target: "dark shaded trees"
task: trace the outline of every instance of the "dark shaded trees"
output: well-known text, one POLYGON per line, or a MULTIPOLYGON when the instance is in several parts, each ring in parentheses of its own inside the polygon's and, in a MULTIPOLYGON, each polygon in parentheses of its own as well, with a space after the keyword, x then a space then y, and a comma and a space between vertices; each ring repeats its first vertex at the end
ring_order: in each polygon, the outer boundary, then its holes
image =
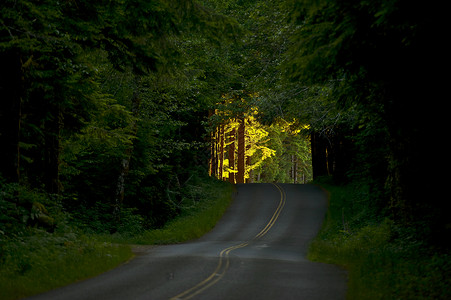
POLYGON ((404 224, 414 224, 428 228, 428 232, 445 230, 447 222, 442 212, 445 204, 434 186, 438 184, 440 157, 440 149, 427 142, 436 139, 444 124, 444 116, 440 109, 444 93, 440 69, 446 57, 440 47, 434 47, 443 43, 443 30, 444 26, 443 7, 399 0, 395 1, 293 1, 294 17, 299 25, 293 37, 289 55, 290 59, 286 66, 291 78, 310 88, 315 85, 326 87, 328 92, 325 98, 327 102, 334 103, 340 114, 347 112, 349 118, 344 127, 334 126, 338 135, 347 136, 354 142, 345 147, 353 147, 352 151, 358 150, 351 166, 346 172, 353 174, 366 174, 374 185, 374 190, 386 190, 388 198, 378 204, 390 209, 395 219, 404 224), (372 171, 362 173, 362 164, 372 171))
POLYGON ((150 224, 161 224, 178 212, 176 208, 157 208, 170 206, 166 191, 180 186, 176 182, 190 177, 199 164, 205 164, 207 157, 200 155, 202 147, 203 121, 210 106, 213 76, 204 76, 207 72, 214 75, 214 64, 206 71, 191 50, 205 46, 214 48, 219 37, 233 37, 236 26, 234 22, 205 8, 194 1, 90 1, 63 2, 50 0, 38 1, 5 1, 0 9, 0 56, 3 66, 0 71, 1 117, 0 139, 5 155, 0 168, 1 177, 8 183, 17 183, 31 189, 44 188, 47 193, 61 195, 68 210, 79 210, 74 215, 81 216, 86 208, 101 207, 106 220, 111 223, 119 220, 122 206, 142 208, 150 224), (156 191, 149 197, 149 189, 156 191))
POLYGON ((12 161, 17 174, 15 181, 26 180, 35 186, 43 184, 49 193, 60 193, 61 187, 59 176, 61 145, 61 137, 67 132, 79 129, 83 119, 87 119, 90 104, 87 99, 91 91, 91 84, 83 75, 90 69, 79 61, 81 45, 69 37, 73 32, 67 31, 67 24, 64 20, 63 5, 56 5, 51 1, 45 1, 39 5, 26 1, 7 1, 2 7, 2 61, 10 61, 2 71, 3 79, 13 75, 11 80, 2 81, 2 93, 8 104, 2 107, 2 118, 11 118, 10 122, 1 127, 5 145, 15 145, 16 151, 7 152, 12 156, 2 172, 11 180, 12 161))
MULTIPOLYGON (((279 118, 307 124, 312 146, 313 176, 333 175, 338 182, 359 178, 370 184, 372 199, 379 211, 390 211, 392 216, 402 224, 426 225, 425 235, 447 230, 445 203, 437 185, 444 184, 441 176, 445 122, 444 95, 445 77, 441 74, 445 62, 442 7, 402 1, 203 1, 204 6, 195 1, 53 1, 5 0, 0 9, 0 56, 2 63, 0 74, 0 142, 4 150, 0 173, 3 180, 64 196, 67 208, 102 207, 111 220, 119 220, 122 208, 143 210, 150 226, 163 223, 177 212, 183 186, 199 168, 206 168, 209 155, 205 142, 208 112, 219 108, 223 95, 246 99, 237 102, 229 119, 239 125, 228 128, 226 122, 210 123, 216 144, 212 145, 215 172, 229 168, 229 180, 243 183, 249 172, 243 165, 258 167, 246 152, 259 151, 242 132, 253 126, 243 116, 258 106, 257 121, 267 126, 279 118)), ((297 155, 290 148, 303 149, 295 138, 285 138, 276 147, 284 147, 293 165, 297 155)), ((279 164, 268 159, 268 170, 279 164)), ((267 172, 273 180, 276 172, 267 172)), ((223 179, 225 173, 214 173, 223 179)))

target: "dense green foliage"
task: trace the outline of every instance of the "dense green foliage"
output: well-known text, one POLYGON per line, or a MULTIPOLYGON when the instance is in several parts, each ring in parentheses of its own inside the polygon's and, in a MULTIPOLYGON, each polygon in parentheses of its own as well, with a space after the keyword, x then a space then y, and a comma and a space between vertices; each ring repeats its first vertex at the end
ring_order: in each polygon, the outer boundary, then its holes
POLYGON ((36 3, 29 1, 8 1, 1 7, 1 58, 5 65, 1 72, 2 105, 0 109, 1 119, 1 142, 5 149, 0 172, 5 183, 19 184, 20 190, 4 198, 7 207, 29 211, 36 209, 47 210, 41 200, 27 198, 22 190, 44 194, 61 202, 64 210, 71 212, 74 220, 97 230, 111 232, 120 230, 122 214, 141 219, 145 228, 158 227, 180 213, 176 204, 182 200, 184 185, 194 176, 200 176, 206 156, 202 152, 205 130, 202 125, 210 107, 221 94, 212 92, 212 82, 205 72, 215 72, 215 68, 202 69, 189 48, 199 49, 199 42, 214 49, 218 31, 225 31, 223 37, 233 36, 236 26, 233 21, 207 10, 194 2, 186 1, 175 3, 167 1, 117 1, 97 2, 81 1, 64 3, 49 0, 36 3), (172 193, 178 196, 172 201, 167 195, 172 193))
POLYGON ((2 266, 0 270, 0 277, 1 299, 19 299, 40 293, 100 274, 133 257, 129 246, 121 245, 113 245, 109 243, 102 243, 77 233, 68 231, 54 234, 50 234, 41 230, 31 230, 21 236, 17 236, 14 241, 7 241, 2 243, 2 266))
POLYGON ((186 206, 198 206, 212 183, 205 178, 209 168, 211 134, 217 124, 213 112, 222 106, 225 98, 239 99, 234 106, 229 104, 230 118, 238 120, 255 109, 259 112, 255 117, 269 134, 264 145, 277 153, 259 164, 258 181, 289 181, 294 162, 307 178, 331 174, 336 184, 356 182, 366 187, 361 206, 344 209, 357 220, 371 212, 369 230, 381 231, 380 244, 388 243, 395 234, 393 228, 411 231, 417 241, 432 251, 449 251, 450 223, 442 190, 447 170, 444 157, 445 108, 444 43, 445 9, 436 3, 428 4, 403 0, 383 1, 337 0, 226 0, 193 0, 61 1, 4 0, 0 9, 0 144, 3 149, 0 168, 0 264, 8 264, 11 258, 5 245, 13 241, 32 240, 36 234, 51 240, 64 240, 73 232, 83 232, 70 242, 79 243, 85 233, 132 241, 157 242, 145 234, 150 230, 162 228, 178 216, 189 215, 186 206), (310 150, 306 138, 310 137, 310 150))
POLYGON ((260 182, 302 183, 312 181, 311 158, 310 143, 305 134, 298 129, 299 125, 295 122, 286 122, 285 120, 279 119, 269 126, 268 131, 268 147, 274 150, 276 155, 272 156, 263 162, 259 167, 258 171, 260 175, 260 182))
MULTIPOLYGON (((119 233, 98 237, 109 242, 120 243, 140 244, 149 245, 179 243, 195 239, 200 237, 211 230, 229 206, 233 198, 233 194, 235 190, 233 185, 210 178, 201 180, 204 182, 190 183, 190 188, 185 189, 185 201, 179 204, 180 211, 180 215, 174 219, 169 221, 161 228, 146 230, 137 233, 131 230, 121 234, 119 233)), ((136 229, 136 224, 129 224, 132 226, 136 229)))
POLYGON ((383 218, 367 200, 369 191, 368 186, 354 183, 344 186, 333 185, 331 181, 322 179, 316 181, 329 192, 330 206, 322 229, 310 246, 309 255, 310 260, 337 264, 345 267, 349 272, 349 278, 347 299, 448 299, 451 294, 451 267, 450 254, 445 251, 439 251, 423 240, 419 239, 414 230, 400 226, 387 218, 383 218))
MULTIPOLYGON (((48 213, 57 217, 57 226, 53 233, 40 229, 21 226, 21 224, 14 224, 17 232, 12 236, 1 235, 1 251, 0 286, 2 291, 0 299, 18 299, 94 276, 106 271, 131 258, 132 254, 130 247, 123 243, 142 244, 158 244, 179 243, 197 238, 211 230, 230 204, 234 190, 233 185, 210 179, 190 181, 189 188, 185 188, 185 200, 178 204, 181 212, 179 216, 167 223, 164 227, 159 229, 145 230, 142 218, 130 212, 123 213, 121 225, 118 232, 112 235, 98 233, 108 229, 108 223, 104 224, 96 220, 99 216, 95 211, 88 210, 91 218, 90 223, 83 225, 78 222, 78 227, 84 230, 77 229, 69 223, 70 214, 55 210, 48 213), (96 231, 93 226, 98 226, 96 231)), ((46 204, 44 195, 39 200, 46 204)), ((2 195, 6 194, 8 190, 3 190, 2 195)), ((52 204, 46 207, 56 208, 52 204)))
MULTIPOLYGON (((114 247, 107 246, 104 252, 100 240, 105 240, 104 234, 116 233, 112 239, 124 240, 134 235, 139 236, 161 227, 178 216, 188 215, 189 207, 196 208, 206 221, 191 225, 191 232, 179 230, 177 238, 163 237, 172 241, 181 241, 201 235, 213 225, 230 200, 230 193, 220 190, 225 197, 206 211, 201 209, 207 196, 212 201, 219 198, 210 197, 209 191, 219 191, 206 177, 208 156, 204 149, 208 147, 204 139, 207 132, 203 124, 208 116, 208 111, 221 95, 223 88, 218 86, 219 81, 228 82, 228 74, 222 68, 220 43, 231 43, 239 30, 235 21, 206 8, 193 1, 73 1, 65 2, 51 0, 37 1, 4 1, 0 9, 0 59, 2 66, 0 73, 0 143, 4 151, 0 167, 0 259, 2 278, 7 277, 13 281, 3 281, 13 295, 36 277, 44 277, 39 271, 40 266, 52 276, 55 261, 72 269, 79 260, 80 273, 56 283, 31 283, 30 288, 36 292, 101 272, 130 257, 123 250, 118 257, 114 247), (99 259, 99 264, 90 263, 91 258, 99 259), (205 217, 213 209, 215 213, 205 217)), ((141 240, 151 243, 156 242, 148 237, 141 240)))
POLYGON ((400 1, 285 1, 282 6, 290 9, 283 15, 294 24, 289 33, 289 42, 279 68, 283 73, 279 83, 289 94, 281 93, 277 105, 265 105, 270 115, 295 116, 301 123, 310 124, 312 147, 313 176, 333 175, 336 182, 344 182, 356 179, 364 179, 369 185, 370 191, 368 199, 383 214, 390 215, 397 223, 415 227, 422 238, 438 244, 447 243, 441 237, 449 234, 449 223, 440 187, 443 183, 443 176, 435 176, 441 171, 442 147, 436 146, 444 127, 445 117, 441 108, 445 92, 440 69, 445 57, 441 47, 433 46, 442 43, 443 19, 440 7, 400 1))

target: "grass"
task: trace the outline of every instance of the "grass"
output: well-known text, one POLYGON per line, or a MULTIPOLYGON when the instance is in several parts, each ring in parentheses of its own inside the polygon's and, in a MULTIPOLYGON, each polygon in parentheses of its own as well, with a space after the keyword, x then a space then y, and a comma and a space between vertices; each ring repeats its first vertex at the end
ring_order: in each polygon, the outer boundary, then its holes
POLYGON ((194 204, 182 209, 180 216, 168 222, 163 228, 159 229, 146 230, 145 232, 130 235, 118 233, 111 235, 104 235, 103 239, 108 242, 119 243, 148 245, 167 244, 172 244, 179 243, 195 239, 202 236, 213 228, 229 206, 233 197, 234 186, 227 183, 215 180, 209 180, 199 186, 202 191, 202 195, 200 200, 194 204))
POLYGON ((229 184, 212 180, 203 183, 198 188, 202 190, 202 195, 197 202, 182 209, 180 216, 171 221, 161 229, 149 230, 135 234, 118 234, 108 235, 92 234, 88 235, 68 227, 57 229, 53 234, 37 229, 30 229, 22 234, 7 238, 0 234, 0 299, 18 299, 40 293, 84 279, 98 275, 117 266, 130 259, 133 255, 129 244, 166 244, 179 243, 200 237, 212 229, 231 203, 234 187, 229 184))
POLYGON ((102 243, 88 237, 74 233, 56 234, 50 234, 45 231, 34 230, 25 236, 19 237, 4 243, 2 249, 2 261, 0 273, 0 299, 18 299, 40 293, 52 289, 63 286, 76 281, 94 276, 106 271, 129 259, 132 255, 130 247, 123 245, 114 245, 110 243, 102 243))
POLYGON ((324 224, 319 234, 312 243, 309 250, 309 259, 316 261, 341 265, 348 269, 349 277, 347 299, 451 299, 451 255, 445 251, 439 251, 416 239, 415 233, 406 228, 401 228, 387 218, 379 218, 368 200, 368 193, 366 187, 357 185, 337 186, 325 183, 319 184, 328 191, 330 196, 330 206, 324 224))

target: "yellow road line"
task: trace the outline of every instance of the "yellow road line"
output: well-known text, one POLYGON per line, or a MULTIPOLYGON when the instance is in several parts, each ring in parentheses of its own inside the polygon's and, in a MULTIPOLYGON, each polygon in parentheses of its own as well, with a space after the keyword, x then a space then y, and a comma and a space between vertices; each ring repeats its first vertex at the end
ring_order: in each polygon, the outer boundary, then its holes
POLYGON ((254 239, 258 239, 266 234, 271 228, 275 223, 279 216, 285 204, 286 200, 286 195, 283 189, 276 184, 272 183, 279 191, 281 195, 281 200, 280 198, 279 204, 276 210, 271 219, 263 230, 254 237, 254 239))
POLYGON ((222 250, 220 253, 218 265, 213 273, 207 278, 195 286, 179 294, 170 300, 183 299, 189 299, 200 293, 220 280, 224 275, 230 264, 229 259, 229 253, 234 250, 240 248, 246 247, 248 244, 247 242, 241 244, 232 246, 222 250), (226 261, 224 265, 223 264, 224 257, 226 261))
MULTIPOLYGON (((229 253, 234 250, 245 247, 249 245, 251 241, 249 241, 223 249, 220 253, 219 257, 219 261, 217 266, 213 273, 208 277, 193 287, 169 299, 172 300, 185 300, 190 299, 217 283, 225 274, 230 264, 229 257, 229 253), (225 260, 225 263, 222 261, 225 260)), ((286 200, 286 196, 285 192, 281 187, 276 184, 272 183, 279 191, 281 196, 279 203, 277 208, 270 220, 266 225, 253 239, 254 240, 258 239, 262 237, 273 227, 285 205, 286 200)))

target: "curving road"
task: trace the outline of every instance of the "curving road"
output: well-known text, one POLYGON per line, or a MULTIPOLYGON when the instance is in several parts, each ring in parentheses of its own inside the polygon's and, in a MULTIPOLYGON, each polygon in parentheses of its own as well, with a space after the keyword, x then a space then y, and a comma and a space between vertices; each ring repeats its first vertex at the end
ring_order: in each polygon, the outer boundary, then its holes
POLYGON ((237 195, 231 206, 214 229, 200 239, 188 243, 147 248, 130 262, 97 277, 76 283, 29 299, 93 299, 97 300, 104 299, 244 299, 345 299, 347 273, 344 270, 332 265, 311 262, 306 259, 308 244, 317 233, 323 220, 327 207, 327 198, 322 190, 312 185, 270 184, 246 184, 237 186, 237 195))

